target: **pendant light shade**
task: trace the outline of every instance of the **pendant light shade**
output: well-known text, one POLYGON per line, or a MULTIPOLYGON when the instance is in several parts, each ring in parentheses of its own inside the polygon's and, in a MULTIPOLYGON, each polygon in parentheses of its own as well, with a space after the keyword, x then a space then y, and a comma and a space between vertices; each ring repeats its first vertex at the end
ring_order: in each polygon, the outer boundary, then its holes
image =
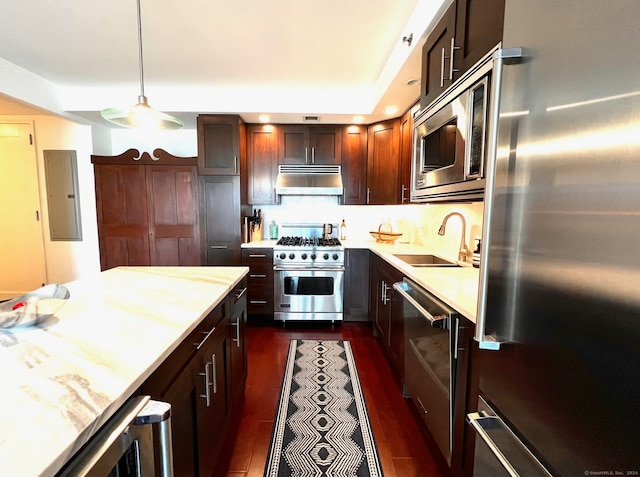
POLYGON ((168 114, 155 110, 149 106, 148 101, 144 93, 144 72, 143 63, 142 40, 141 15, 140 0, 136 0, 137 6, 137 24, 138 30, 139 64, 140 92, 137 105, 126 108, 111 108, 101 111, 102 117, 112 123, 124 127, 144 129, 179 129, 183 127, 182 121, 168 114))

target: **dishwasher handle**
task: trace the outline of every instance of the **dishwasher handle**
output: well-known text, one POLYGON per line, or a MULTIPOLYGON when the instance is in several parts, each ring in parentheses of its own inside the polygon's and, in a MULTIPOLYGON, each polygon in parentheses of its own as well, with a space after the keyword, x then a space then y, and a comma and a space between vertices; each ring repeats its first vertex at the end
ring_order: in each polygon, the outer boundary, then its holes
MULTIPOLYGON (((415 289, 406 280, 402 282, 397 282, 393 284, 393 288, 419 312, 430 324, 433 328, 445 328, 451 315, 445 309, 443 314, 434 314, 429 311, 413 297, 412 297, 408 291, 410 289, 415 289)), ((437 302, 435 298, 431 300, 436 304, 437 302)), ((425 295, 425 299, 430 299, 432 298, 425 295)))

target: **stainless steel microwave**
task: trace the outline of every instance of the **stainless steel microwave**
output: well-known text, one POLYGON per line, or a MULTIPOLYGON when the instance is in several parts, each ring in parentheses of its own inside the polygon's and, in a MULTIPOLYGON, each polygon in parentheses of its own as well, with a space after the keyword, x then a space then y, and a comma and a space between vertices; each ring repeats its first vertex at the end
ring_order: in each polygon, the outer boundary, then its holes
POLYGON ((488 120, 491 103, 491 80, 493 65, 492 51, 425 109, 417 114, 414 120, 412 177, 411 188, 411 201, 418 202, 460 200, 482 200, 485 186, 484 175, 489 129, 488 120))

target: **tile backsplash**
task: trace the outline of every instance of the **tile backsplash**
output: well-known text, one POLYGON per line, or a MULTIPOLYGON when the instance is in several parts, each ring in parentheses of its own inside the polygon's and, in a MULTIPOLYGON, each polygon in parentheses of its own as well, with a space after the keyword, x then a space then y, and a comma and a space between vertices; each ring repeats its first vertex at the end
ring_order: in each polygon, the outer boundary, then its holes
POLYGON ((421 204, 378 206, 348 206, 340 205, 337 197, 283 196, 280 205, 253 206, 262 210, 264 238, 268 238, 268 225, 273 219, 280 226, 284 223, 325 223, 340 224, 343 218, 347 225, 347 240, 373 240, 369 231, 377 231, 381 223, 390 223, 393 232, 404 234, 396 242, 425 246, 448 257, 457 258, 461 235, 461 220, 454 216, 448 221, 445 236, 439 236, 437 232, 445 216, 454 211, 460 212, 466 219, 465 241, 471 252, 475 247, 475 239, 482 236, 483 202, 452 204, 421 204))

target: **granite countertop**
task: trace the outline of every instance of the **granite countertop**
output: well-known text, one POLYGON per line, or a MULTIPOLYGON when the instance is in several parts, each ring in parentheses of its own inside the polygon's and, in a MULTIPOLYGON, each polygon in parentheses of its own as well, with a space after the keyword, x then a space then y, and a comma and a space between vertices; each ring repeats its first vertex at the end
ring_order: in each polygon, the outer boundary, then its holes
MULTIPOLYGON (((395 267, 408 278, 414 281, 446 303, 475 324, 476 318, 479 270, 466 263, 459 267, 412 267, 394 256, 394 254, 426 254, 443 255, 431 250, 427 247, 400 243, 388 244, 375 242, 374 240, 345 240, 341 243, 348 249, 367 249, 375 253, 395 267)), ((242 244, 242 248, 272 248, 275 244, 276 240, 261 240, 242 244)))
POLYGON ((119 267, 98 274, 94 277, 65 284, 72 294, 69 300, 53 317, 35 327, 0 330, 0 459, 3 475, 24 477, 37 476, 53 476, 73 455, 139 387, 157 367, 199 323, 240 281, 248 271, 248 267, 119 267))

